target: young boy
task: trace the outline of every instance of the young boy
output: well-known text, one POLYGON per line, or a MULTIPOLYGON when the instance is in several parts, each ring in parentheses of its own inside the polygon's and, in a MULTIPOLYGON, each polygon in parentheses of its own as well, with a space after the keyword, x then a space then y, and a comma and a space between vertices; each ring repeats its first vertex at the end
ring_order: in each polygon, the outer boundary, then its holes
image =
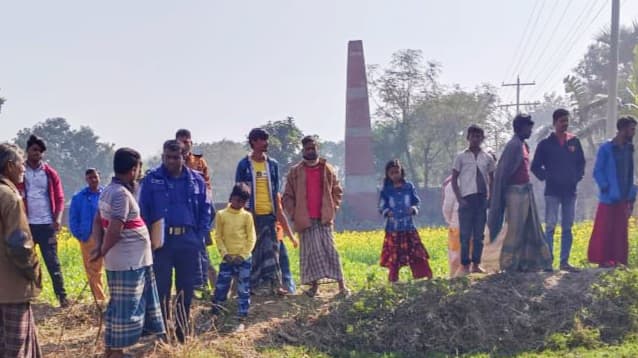
POLYGON ((230 203, 226 208, 217 213, 216 220, 215 239, 218 249, 223 260, 220 265, 213 300, 213 313, 219 313, 218 305, 226 300, 233 276, 237 275, 238 312, 238 316, 241 322, 247 315, 250 304, 250 276, 252 263, 251 254, 256 242, 256 234, 252 214, 243 208, 250 197, 250 189, 244 183, 239 183, 234 186, 229 199, 230 203))
POLYGON ((487 201, 495 167, 495 163, 492 157, 480 148, 484 138, 484 129, 472 124, 467 131, 468 148, 457 155, 453 167, 451 184, 459 205, 458 213, 460 233, 461 253, 461 262, 464 274, 486 272, 479 266, 483 248, 484 231, 486 223, 486 217, 487 201), (470 240, 472 240, 472 251, 470 254, 470 240))

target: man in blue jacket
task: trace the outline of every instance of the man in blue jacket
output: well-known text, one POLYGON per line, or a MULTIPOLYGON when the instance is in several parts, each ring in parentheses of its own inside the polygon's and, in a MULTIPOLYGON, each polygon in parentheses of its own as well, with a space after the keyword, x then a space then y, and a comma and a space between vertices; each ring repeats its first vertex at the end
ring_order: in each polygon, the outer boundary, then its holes
POLYGON ((206 193, 206 184, 202 176, 184 165, 183 144, 176 140, 168 140, 163 144, 162 165, 150 171, 143 180, 140 190, 140 208, 143 219, 149 226, 160 220, 164 220, 164 239, 163 246, 155 250, 153 255, 154 263, 153 268, 157 279, 158 289, 164 315, 167 321, 170 317, 170 298, 173 270, 175 271, 175 284, 177 289, 176 332, 177 337, 182 343, 189 327, 189 313, 195 285, 198 279, 199 265, 199 252, 203 249, 205 233, 210 231, 213 207, 206 193))
POLYGON ((100 175, 96 168, 90 168, 85 171, 85 179, 88 185, 72 197, 69 213, 69 226, 72 234, 78 239, 81 248, 83 263, 91 290, 97 302, 101 304, 106 301, 102 280, 103 258, 91 261, 91 254, 96 245, 95 241, 91 236, 93 221, 98 208, 99 197, 103 189, 100 184, 100 175))
POLYGON ((555 131, 539 143, 536 149, 531 167, 531 170, 538 179, 545 182, 545 239, 553 257, 553 238, 558 218, 559 206, 561 210, 561 236, 560 269, 572 272, 578 270, 569 264, 569 258, 573 240, 572 227, 575 216, 575 208, 577 189, 577 184, 583 179, 585 167, 585 157, 580 141, 575 135, 567 132, 569 121, 569 112, 565 109, 560 108, 553 112, 553 124, 555 131))
POLYGON ((600 267, 614 267, 620 265, 627 265, 628 255, 628 220, 631 215, 636 197, 636 186, 634 182, 634 147, 632 143, 638 121, 630 116, 620 118, 617 122, 617 134, 613 139, 602 144, 598 151, 593 173, 594 178, 600 190, 599 195, 599 203, 595 217, 594 225, 588 249, 588 260, 593 263, 597 263, 600 267))
POLYGON ((252 256, 251 285, 251 291, 257 294, 263 294, 270 290, 274 293, 282 295, 288 293, 282 286, 282 268, 286 277, 286 285, 289 291, 294 290, 294 283, 288 267, 282 267, 281 262, 287 263, 287 254, 285 246, 276 239, 276 222, 278 215, 283 215, 277 209, 277 198, 279 191, 279 170, 277 161, 267 155, 269 134, 263 128, 255 128, 250 131, 248 139, 252 152, 239 162, 236 171, 236 183, 246 183, 251 189, 250 200, 247 204, 247 209, 253 214, 257 236, 257 241, 252 256))

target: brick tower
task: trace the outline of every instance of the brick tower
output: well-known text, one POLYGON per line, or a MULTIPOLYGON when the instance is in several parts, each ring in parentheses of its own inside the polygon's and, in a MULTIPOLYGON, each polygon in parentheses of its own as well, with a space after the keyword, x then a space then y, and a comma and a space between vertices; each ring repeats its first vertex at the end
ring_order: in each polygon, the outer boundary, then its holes
POLYGON ((372 136, 370 115, 366 72, 362 41, 349 41, 348 48, 346 107, 345 161, 345 169, 346 183, 344 200, 349 212, 349 216, 361 221, 376 221, 380 220, 377 208, 377 183, 372 150, 372 136))

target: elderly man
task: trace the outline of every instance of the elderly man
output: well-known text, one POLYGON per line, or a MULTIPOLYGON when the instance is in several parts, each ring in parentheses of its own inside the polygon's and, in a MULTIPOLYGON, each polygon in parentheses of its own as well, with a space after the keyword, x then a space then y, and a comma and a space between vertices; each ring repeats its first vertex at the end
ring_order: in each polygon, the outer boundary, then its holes
POLYGON ((26 357, 33 358, 42 356, 37 339, 36 328, 30 302, 39 295, 41 288, 41 272, 38 257, 35 251, 35 244, 30 231, 22 200, 16 185, 23 182, 25 169, 21 152, 16 146, 8 144, 0 144, 0 303, 0 352, 3 357, 26 357))
POLYGON ((341 296, 347 296, 350 292, 345 285, 340 259, 334 243, 333 222, 342 199, 343 190, 340 186, 333 168, 325 159, 318 156, 318 144, 315 137, 307 136, 302 139, 303 153, 303 160, 291 168, 288 174, 283 197, 283 205, 289 217, 294 223, 295 230, 301 234, 300 247, 301 283, 312 287, 305 293, 313 298, 317 293, 319 280, 324 278, 338 281, 341 296))
POLYGON ((552 271, 552 261, 548 246, 545 241, 534 198, 532 185, 530 181, 530 165, 529 148, 525 140, 530 137, 534 123, 528 114, 518 114, 513 121, 514 136, 506 145, 496 169, 490 209, 488 219, 488 224, 491 242, 495 240, 501 231, 503 220, 503 216, 506 212, 508 230, 502 246, 500 261, 500 269, 508 272, 522 272, 543 270, 552 271))

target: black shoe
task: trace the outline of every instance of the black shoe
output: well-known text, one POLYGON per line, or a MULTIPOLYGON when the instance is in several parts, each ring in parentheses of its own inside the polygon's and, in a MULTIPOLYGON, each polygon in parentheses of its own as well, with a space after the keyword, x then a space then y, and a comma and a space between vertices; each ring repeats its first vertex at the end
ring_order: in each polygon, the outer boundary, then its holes
POLYGON ((69 300, 65 297, 61 297, 59 300, 60 306, 62 308, 68 308, 71 304, 69 300))
POLYGON ((581 270, 567 263, 565 263, 560 265, 560 270, 570 272, 580 272, 581 270))

